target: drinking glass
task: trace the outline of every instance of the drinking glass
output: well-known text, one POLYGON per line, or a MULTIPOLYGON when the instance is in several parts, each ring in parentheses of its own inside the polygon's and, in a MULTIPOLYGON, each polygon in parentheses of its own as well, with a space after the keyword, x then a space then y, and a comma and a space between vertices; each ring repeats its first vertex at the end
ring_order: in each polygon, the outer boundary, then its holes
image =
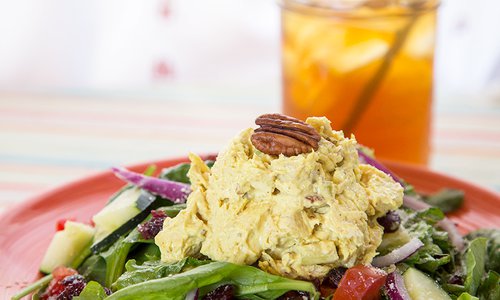
POLYGON ((284 113, 303 119, 309 116, 327 116, 331 121, 334 129, 343 130, 346 135, 354 134, 358 142, 374 149, 378 158, 421 164, 428 163, 433 79, 433 62, 435 43, 437 0, 326 0, 320 1, 281 0, 283 107, 284 113))

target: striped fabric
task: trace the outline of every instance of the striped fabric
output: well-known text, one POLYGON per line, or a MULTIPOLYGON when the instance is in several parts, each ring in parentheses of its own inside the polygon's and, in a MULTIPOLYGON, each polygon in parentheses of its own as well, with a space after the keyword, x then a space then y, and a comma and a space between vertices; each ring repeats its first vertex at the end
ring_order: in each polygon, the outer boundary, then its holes
MULTIPOLYGON (((252 125, 256 116, 262 113, 279 111, 279 101, 240 104, 191 102, 173 102, 156 99, 106 98, 90 97, 17 95, 0 93, 0 211, 5 210, 42 192, 57 186, 108 168, 114 165, 125 165, 175 156, 184 156, 189 152, 201 153, 216 152, 234 135, 241 129, 252 125)), ((487 110, 452 109, 438 108, 434 126, 434 147, 431 168, 500 191, 500 113, 487 110)))

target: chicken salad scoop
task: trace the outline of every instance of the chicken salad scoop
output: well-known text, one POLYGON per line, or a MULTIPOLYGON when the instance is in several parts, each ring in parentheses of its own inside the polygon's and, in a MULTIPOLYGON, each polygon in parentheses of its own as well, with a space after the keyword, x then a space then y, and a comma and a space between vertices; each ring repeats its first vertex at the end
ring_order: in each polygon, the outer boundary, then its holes
MULTIPOLYGON (((277 149, 274 131, 264 126, 256 130, 249 128, 237 135, 219 155, 213 167, 209 169, 198 156, 190 154, 191 168, 189 172, 192 191, 187 201, 187 208, 174 218, 166 218, 162 231, 154 239, 161 251, 161 259, 165 262, 174 262, 186 257, 203 255, 213 260, 250 265, 256 264, 265 271, 286 277, 311 279, 323 276, 334 267, 351 267, 357 264, 367 264, 371 262, 382 239, 383 229, 376 219, 401 206, 403 199, 403 188, 388 175, 369 165, 359 163, 356 147, 357 143, 354 137, 346 138, 341 131, 332 130, 329 119, 312 117, 304 123, 319 135, 317 146, 313 144, 303 153, 268 154, 263 152, 270 148, 277 149), (268 147, 255 141, 255 133, 269 132, 268 147)), ((286 144, 286 140, 277 146, 293 146, 298 143, 286 144)), ((297 152, 303 152, 301 146, 297 152)))

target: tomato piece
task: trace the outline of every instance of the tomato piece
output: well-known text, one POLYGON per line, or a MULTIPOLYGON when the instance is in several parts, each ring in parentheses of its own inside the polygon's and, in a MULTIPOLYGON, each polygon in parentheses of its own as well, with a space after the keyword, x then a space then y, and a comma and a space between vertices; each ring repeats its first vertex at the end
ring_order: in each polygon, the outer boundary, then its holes
POLYGON ((384 271, 370 266, 359 265, 348 269, 342 278, 336 291, 333 298, 335 300, 376 300, 381 299, 381 294, 380 289, 385 283, 387 275, 384 271))
POLYGON ((60 231, 64 230, 65 226, 65 223, 68 221, 75 221, 75 218, 68 218, 70 219, 63 218, 65 219, 61 219, 56 222, 56 231, 60 231))
POLYGON ((53 278, 57 280, 60 280, 68 276, 77 274, 78 272, 75 270, 74 269, 62 266, 55 268, 52 272, 53 278))
POLYGON ((319 290, 321 295, 321 296, 325 298, 330 296, 334 294, 335 290, 336 289, 326 286, 321 285, 319 290))
POLYGON ((62 266, 58 267, 52 271, 53 279, 49 284, 45 292, 41 296, 41 300, 55 299, 56 296, 63 292, 66 287, 63 283, 63 279, 69 276, 77 274, 77 271, 71 268, 66 267, 62 266))

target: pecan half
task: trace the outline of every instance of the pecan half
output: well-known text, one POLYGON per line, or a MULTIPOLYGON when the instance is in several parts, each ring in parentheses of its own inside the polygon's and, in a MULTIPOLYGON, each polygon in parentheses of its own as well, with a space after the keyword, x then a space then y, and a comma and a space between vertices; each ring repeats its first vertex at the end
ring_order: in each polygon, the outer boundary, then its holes
POLYGON ((278 155, 282 154, 286 156, 292 156, 310 152, 318 149, 318 144, 321 138, 314 128, 308 124, 295 118, 280 114, 265 114, 258 117, 255 122, 260 128, 256 129, 254 133, 251 137, 252 144, 260 151, 270 155, 278 155))

